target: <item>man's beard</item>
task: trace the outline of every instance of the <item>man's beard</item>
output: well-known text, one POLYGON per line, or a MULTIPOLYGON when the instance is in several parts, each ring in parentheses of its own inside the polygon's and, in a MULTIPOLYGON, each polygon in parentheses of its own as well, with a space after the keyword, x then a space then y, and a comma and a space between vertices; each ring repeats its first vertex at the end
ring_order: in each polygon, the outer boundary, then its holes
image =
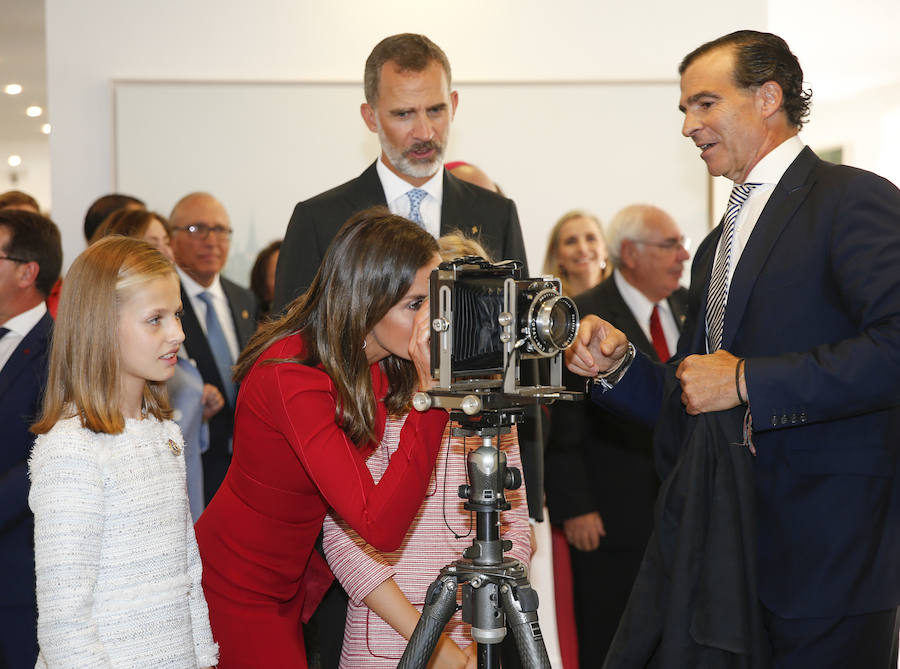
POLYGON ((443 163, 445 145, 433 140, 417 143, 404 150, 400 150, 389 141, 378 124, 378 135, 382 149, 393 167, 402 174, 412 178, 428 178, 434 175, 443 163), (414 152, 429 149, 435 149, 435 155, 427 159, 415 159, 414 152))

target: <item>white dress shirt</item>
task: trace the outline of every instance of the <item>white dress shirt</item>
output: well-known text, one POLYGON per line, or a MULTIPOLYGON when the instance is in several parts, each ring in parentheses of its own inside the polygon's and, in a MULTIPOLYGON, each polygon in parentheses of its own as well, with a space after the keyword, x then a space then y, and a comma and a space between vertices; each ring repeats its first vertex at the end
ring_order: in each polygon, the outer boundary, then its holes
POLYGON ((37 305, 26 311, 21 313, 1 325, 10 331, 0 340, 0 371, 4 366, 23 339, 41 319, 47 311, 45 303, 42 301, 37 305))
POLYGON ((613 274, 613 279, 623 299, 646 335, 648 341, 653 342, 650 326, 650 321, 654 304, 659 308, 660 321, 670 355, 675 355, 679 336, 679 329, 667 299, 664 299, 657 303, 652 302, 638 289, 629 283, 625 277, 616 269, 613 274))
MULTIPOLYGON (((386 166, 380 157, 376 162, 376 170, 382 185, 388 207, 392 214, 409 218, 411 206, 407 192, 416 188, 398 176, 386 166)), ((443 165, 441 165, 433 177, 419 188, 429 193, 420 203, 420 213, 423 223, 423 228, 436 238, 440 237, 442 195, 443 191, 443 165)))
POLYGON ((192 307, 201 327, 206 335, 206 304, 197 296, 203 292, 209 292, 212 296, 212 301, 220 324, 222 328, 231 353, 233 362, 237 360, 240 350, 236 329, 227 297, 222 288, 219 275, 216 276, 212 283, 208 288, 201 285, 194 280, 180 268, 176 268, 183 287, 189 298, 192 307))
POLYGON ((764 156, 753 168, 746 179, 746 183, 757 183, 762 184, 753 190, 739 212, 736 223, 727 281, 729 289, 736 266, 754 228, 775 187, 791 164, 806 146, 798 135, 794 135, 764 156))

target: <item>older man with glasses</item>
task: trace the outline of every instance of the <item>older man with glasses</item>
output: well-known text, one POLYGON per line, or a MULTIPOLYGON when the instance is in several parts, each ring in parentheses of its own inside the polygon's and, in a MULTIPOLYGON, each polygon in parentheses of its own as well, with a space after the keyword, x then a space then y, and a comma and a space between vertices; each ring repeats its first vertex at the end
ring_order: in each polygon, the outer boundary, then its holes
MULTIPOLYGON (((653 510, 659 484, 652 452, 652 429, 635 421, 622 419, 587 401, 577 403, 559 402, 552 405, 552 427, 546 467, 547 500, 552 522, 560 523, 571 546, 576 622, 582 666, 601 666, 624 610, 653 525, 653 510)), ((616 271, 606 281, 574 298, 581 315, 597 314, 625 332, 636 347, 655 360, 666 361, 675 350, 686 311, 687 291, 679 285, 690 245, 670 215, 655 206, 637 204, 619 211, 607 227, 608 250, 616 271)), ((567 372, 567 386, 584 391, 584 379, 567 372)))
POLYGON ((210 420, 210 446, 203 456, 205 503, 210 501, 224 478, 230 459, 233 418, 237 389, 231 379, 231 367, 255 330, 258 317, 258 305, 253 293, 220 275, 227 260, 232 230, 227 212, 220 202, 207 193, 191 193, 177 202, 170 215, 171 243, 182 285, 184 345, 189 357, 195 360, 204 382, 214 385, 221 391, 227 406, 210 420))

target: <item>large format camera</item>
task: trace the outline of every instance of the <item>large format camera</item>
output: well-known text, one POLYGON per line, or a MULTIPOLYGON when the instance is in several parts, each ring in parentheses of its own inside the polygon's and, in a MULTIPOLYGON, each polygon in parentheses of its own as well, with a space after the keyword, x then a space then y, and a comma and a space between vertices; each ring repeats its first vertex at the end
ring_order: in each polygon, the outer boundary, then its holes
POLYGON ((513 544, 501 538, 499 513, 510 508, 503 490, 518 488, 522 480, 517 470, 506 467, 506 455, 493 445, 493 439, 508 432, 530 405, 580 397, 580 393, 567 392, 562 385, 563 350, 574 342, 579 323, 576 305, 562 294, 559 280, 549 277, 523 278, 520 262, 490 263, 474 255, 443 263, 430 276, 431 358, 432 374, 440 380, 428 393, 417 392, 412 401, 418 411, 437 406, 450 410, 454 436, 481 436, 483 446, 467 454, 468 484, 460 487, 459 496, 466 500, 464 507, 476 514, 476 537, 460 559, 445 567, 429 588, 420 619, 397 668, 402 669, 425 669, 442 630, 457 608, 457 590, 461 587, 463 620, 471 624, 472 637, 478 644, 478 669, 499 667, 499 646, 509 626, 525 669, 551 669, 538 620, 538 596, 528 581, 526 566, 502 555, 513 544), (523 360, 536 371, 541 358, 549 361, 549 385, 541 385, 535 373, 535 384, 522 385, 521 378, 523 360))
POLYGON ((485 410, 550 401, 566 398, 562 381, 563 351, 574 342, 579 323, 577 308, 569 298, 562 296, 560 280, 550 277, 522 277, 521 263, 513 261, 492 264, 476 256, 468 256, 440 264, 430 277, 431 359, 433 373, 438 382, 430 393, 437 397, 463 396, 481 404, 477 407, 443 401, 436 404, 450 408, 460 408, 469 415, 485 410), (549 385, 542 385, 537 378, 527 385, 522 383, 522 361, 532 359, 549 359, 549 385))

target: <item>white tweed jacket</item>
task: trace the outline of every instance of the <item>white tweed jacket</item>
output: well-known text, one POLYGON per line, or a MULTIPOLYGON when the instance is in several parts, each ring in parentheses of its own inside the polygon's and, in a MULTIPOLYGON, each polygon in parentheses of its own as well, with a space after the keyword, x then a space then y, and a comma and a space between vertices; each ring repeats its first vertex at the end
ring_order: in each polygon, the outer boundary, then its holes
POLYGON ((118 435, 98 434, 82 427, 77 417, 60 421, 49 432, 37 438, 29 461, 32 486, 28 500, 35 517, 35 550, 37 585, 39 658, 35 669, 54 668, 146 667, 180 669, 211 666, 217 663, 218 649, 212 638, 201 582, 201 565, 187 499, 182 435, 174 422, 151 419, 127 420, 125 430, 118 435))

